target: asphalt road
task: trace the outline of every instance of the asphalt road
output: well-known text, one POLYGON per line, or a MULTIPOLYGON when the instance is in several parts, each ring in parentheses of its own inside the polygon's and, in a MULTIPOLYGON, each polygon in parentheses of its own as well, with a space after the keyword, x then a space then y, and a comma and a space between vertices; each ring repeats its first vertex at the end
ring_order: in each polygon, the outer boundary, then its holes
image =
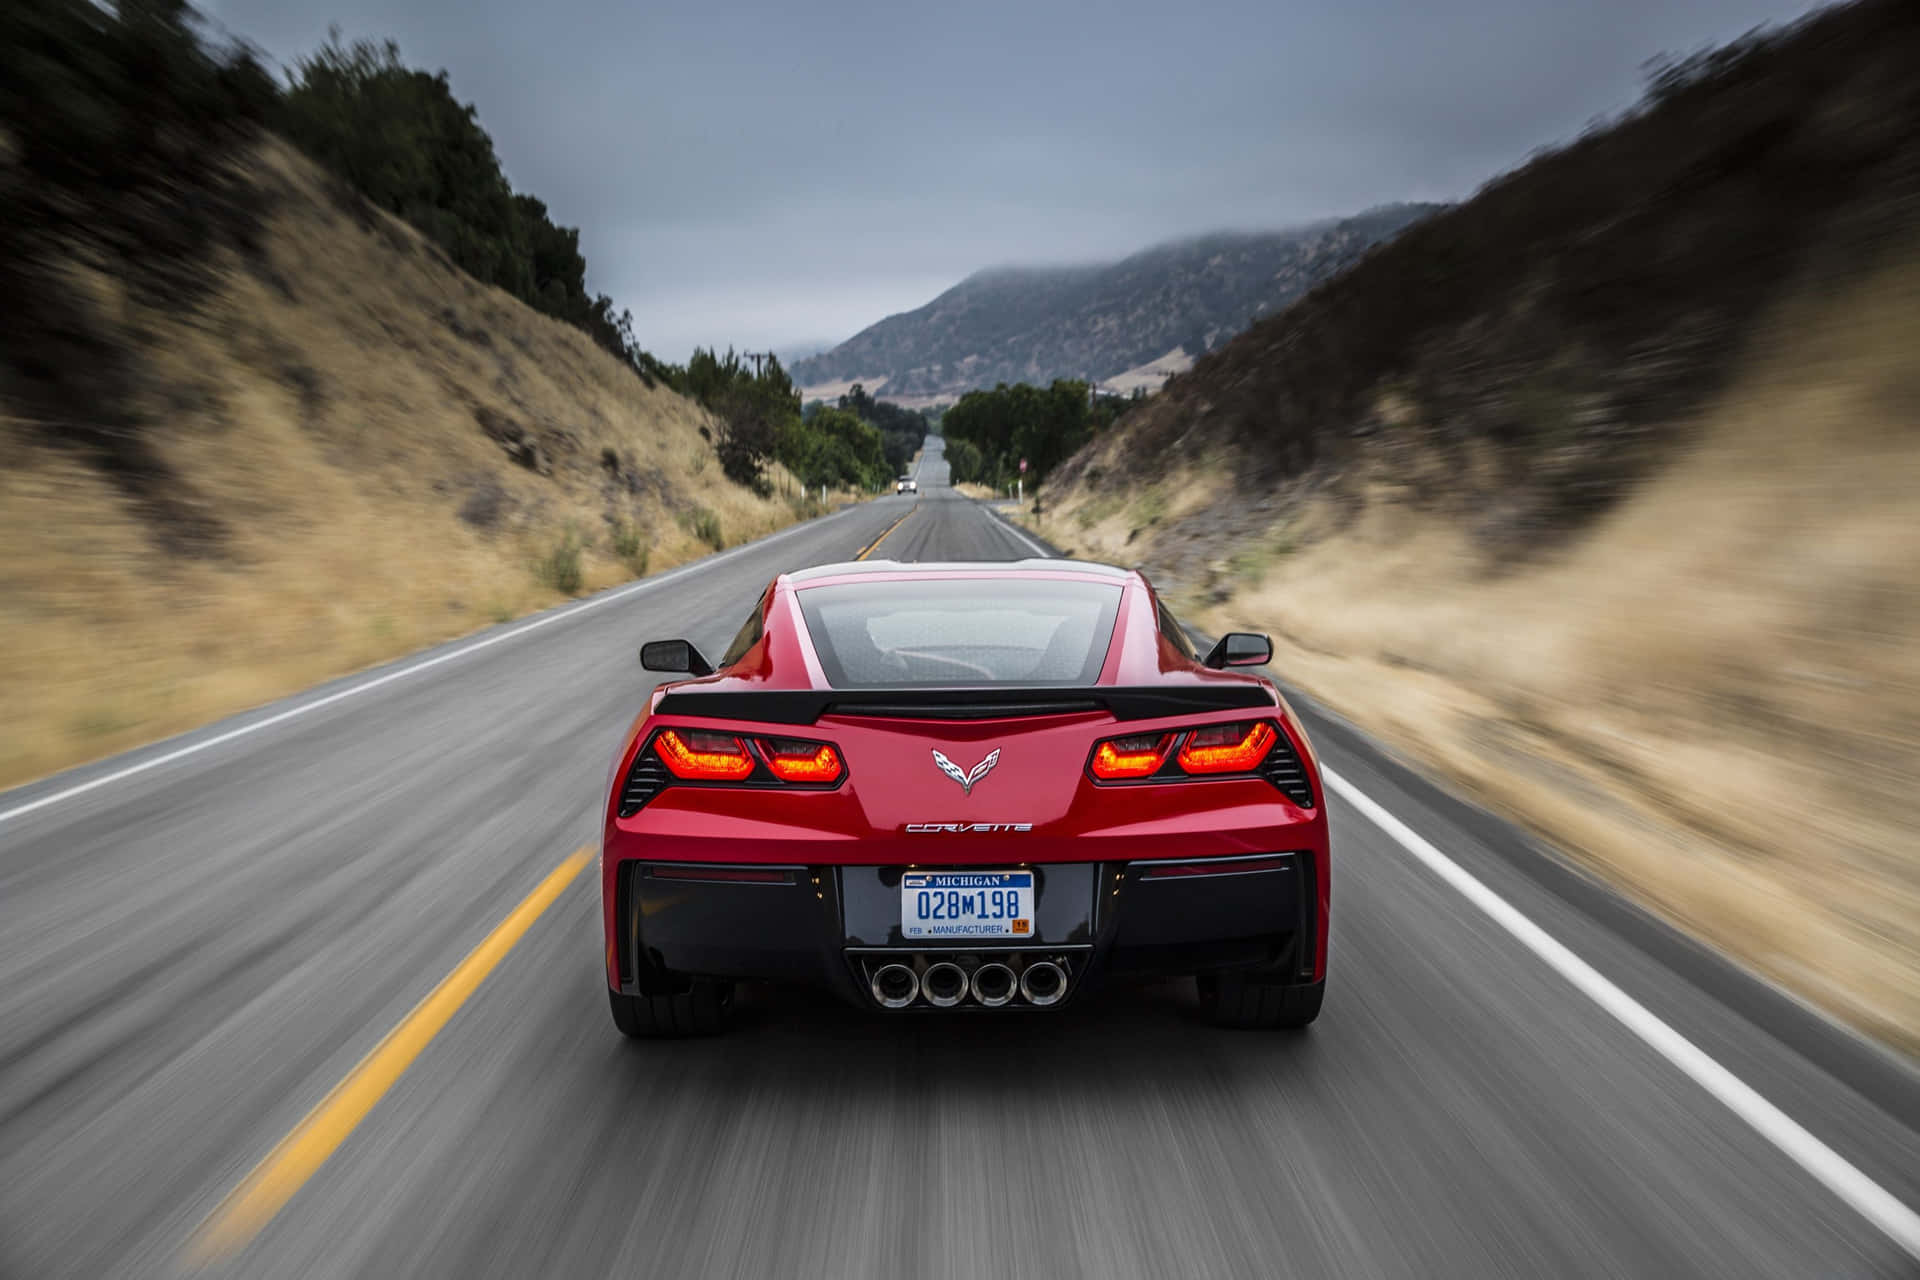
MULTIPOLYGON (((1340 793, 1332 797, 1336 869, 1331 985, 1323 1018, 1303 1036, 1232 1033, 1202 1026, 1185 985, 1117 990, 1054 1018, 886 1019, 795 992, 749 992, 736 1033, 714 1041, 631 1045, 608 1024, 593 874, 574 877, 276 1216, 229 1255, 201 1262, 196 1233, 237 1184, 570 853, 591 842, 610 753, 651 682, 634 661, 640 639, 681 634, 717 653, 773 572, 859 554, 906 559, 1018 558, 1036 548, 947 487, 936 441, 923 464, 923 496, 881 499, 663 577, 322 688, 194 734, 0 796, 0 1276, 1409 1276, 1916 1276, 1920 1263, 1798 1158, 1615 1015, 1340 793)), ((1323 757, 1342 778, 1797 1124, 1900 1210, 1920 1202, 1920 1095, 1912 1066, 1852 1039, 1631 909, 1495 821, 1443 796, 1339 723, 1307 708, 1323 757)))

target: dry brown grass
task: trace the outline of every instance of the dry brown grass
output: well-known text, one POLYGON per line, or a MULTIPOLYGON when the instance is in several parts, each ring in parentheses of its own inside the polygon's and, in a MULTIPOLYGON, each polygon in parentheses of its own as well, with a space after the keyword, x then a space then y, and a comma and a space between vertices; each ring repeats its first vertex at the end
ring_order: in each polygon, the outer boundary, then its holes
POLYGON ((231 530, 218 556, 192 561, 165 553, 117 491, 79 459, 33 444, 19 424, 0 419, 9 465, 0 472, 0 786, 181 730, 309 684, 563 599, 535 568, 566 537, 580 542, 583 590, 627 579, 638 557, 620 555, 618 533, 637 534, 653 572, 711 551, 695 530, 709 511, 729 545, 789 524, 797 509, 726 482, 700 429, 714 426, 701 408, 665 389, 650 389, 581 334, 456 271, 410 228, 377 214, 367 227, 305 160, 275 144, 260 157, 261 178, 279 190, 263 269, 226 261, 222 288, 194 317, 147 313, 116 297, 109 281, 86 282, 116 308, 147 369, 143 408, 189 495, 231 530), (485 413, 541 443, 548 475, 515 464, 479 424, 485 413))
MULTIPOLYGON (((1240 553, 1215 568, 1226 602, 1200 582, 1184 583, 1186 602, 1212 630, 1247 625, 1276 635, 1276 672, 1570 851, 1672 918, 1866 1030, 1911 1050, 1920 1044, 1920 637, 1920 263, 1907 263, 1837 297, 1805 299, 1785 312, 1743 364, 1747 372, 1705 417, 1693 447, 1562 552, 1519 569, 1493 565, 1463 529, 1375 484, 1357 520, 1350 506, 1312 498, 1242 532, 1240 553)), ((1087 503, 1067 494, 1046 528, 1072 531, 1082 554, 1154 566, 1157 533, 1140 518, 1149 492, 1075 519, 1087 503)), ((1227 478, 1202 466, 1161 483, 1168 512, 1186 504, 1195 485, 1230 492, 1227 478)))

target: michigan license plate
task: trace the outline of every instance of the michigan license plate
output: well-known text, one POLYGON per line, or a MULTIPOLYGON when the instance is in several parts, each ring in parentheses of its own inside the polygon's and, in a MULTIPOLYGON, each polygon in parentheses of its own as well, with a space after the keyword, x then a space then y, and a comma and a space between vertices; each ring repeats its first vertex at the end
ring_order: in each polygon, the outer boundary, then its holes
POLYGON ((1035 898, 1033 871, 971 871, 967 872, 907 872, 901 879, 901 931, 905 938, 1032 938, 1035 898))

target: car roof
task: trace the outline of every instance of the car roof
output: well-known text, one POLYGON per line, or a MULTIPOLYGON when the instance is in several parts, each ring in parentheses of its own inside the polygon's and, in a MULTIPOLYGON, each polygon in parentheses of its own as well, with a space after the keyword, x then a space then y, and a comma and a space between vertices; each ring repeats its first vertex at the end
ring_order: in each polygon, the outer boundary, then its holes
POLYGON ((801 586, 826 580, 851 577, 922 576, 947 573, 1004 577, 1039 576, 1080 576, 1118 582, 1128 581, 1135 576, 1131 570, 1093 562, 1048 558, 1031 558, 1017 561, 904 562, 888 559, 856 561, 822 565, 791 572, 782 576, 790 585, 801 586))
MULTIPOLYGON (((671 684, 676 693, 756 694, 763 691, 802 692, 840 697, 848 692, 832 688, 810 652, 811 641, 802 598, 810 591, 867 583, 970 579, 989 595, 994 582, 1102 583, 1121 589, 1122 596, 1101 674, 1092 684, 1121 690, 1154 687, 1257 685, 1272 694, 1271 684, 1248 672, 1212 669, 1168 651, 1159 640, 1160 628, 1149 603, 1139 595, 1149 589, 1141 572, 1112 565, 1060 558, 1032 558, 1018 561, 903 562, 895 560, 871 560, 821 565, 778 575, 762 601, 765 643, 749 651, 761 655, 751 664, 729 668, 706 677, 671 684)), ((675 705, 676 711, 702 715, 693 705, 675 705)))

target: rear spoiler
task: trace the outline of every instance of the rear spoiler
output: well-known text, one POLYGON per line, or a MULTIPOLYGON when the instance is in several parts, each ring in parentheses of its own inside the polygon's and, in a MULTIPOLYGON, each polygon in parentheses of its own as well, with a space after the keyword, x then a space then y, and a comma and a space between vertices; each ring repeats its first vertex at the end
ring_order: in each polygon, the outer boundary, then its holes
POLYGON ((1144 720, 1228 709, 1275 707, 1274 697, 1264 685, 1251 682, 1128 687, 948 688, 883 688, 852 690, 704 690, 698 686, 669 691, 655 708, 656 714, 787 724, 812 724, 827 714, 914 719, 975 720, 1107 711, 1118 721, 1144 720))

